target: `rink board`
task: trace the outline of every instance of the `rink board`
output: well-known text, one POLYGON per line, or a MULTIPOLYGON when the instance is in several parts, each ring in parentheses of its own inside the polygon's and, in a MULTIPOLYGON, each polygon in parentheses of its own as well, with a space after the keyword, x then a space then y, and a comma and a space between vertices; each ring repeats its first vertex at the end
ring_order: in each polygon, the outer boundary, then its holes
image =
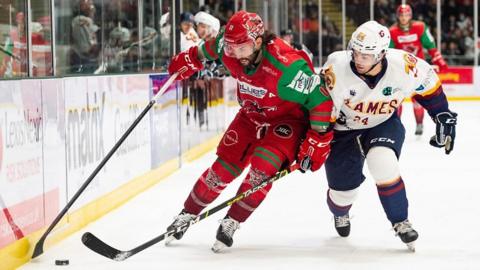
MULTIPOLYGON (((0 207, 3 211, 0 215, 0 259, 2 267, 14 268, 29 260, 35 243, 46 228, 144 108, 168 76, 160 74, 156 75, 139 75, 76 77, 36 80, 3 81, 0 85, 0 186, 0 207)), ((163 95, 98 174, 47 239, 46 248, 57 242, 110 211, 162 179, 179 168, 182 160, 191 160, 212 149, 219 140, 219 136, 225 128, 225 109, 222 89, 216 89, 203 97, 185 95, 192 104, 183 104, 181 98, 184 94, 175 83, 168 92, 163 95), (193 109, 197 115, 187 115, 186 112, 193 109), (203 105, 200 109, 196 98, 200 98, 203 105), (196 136, 183 135, 185 132, 196 136)))

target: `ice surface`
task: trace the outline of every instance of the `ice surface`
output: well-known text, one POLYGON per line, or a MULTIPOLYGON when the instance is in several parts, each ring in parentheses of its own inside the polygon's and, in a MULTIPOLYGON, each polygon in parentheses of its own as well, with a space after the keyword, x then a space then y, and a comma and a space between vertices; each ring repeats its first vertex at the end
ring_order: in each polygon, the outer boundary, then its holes
MULTIPOLYGON (((431 147, 427 141, 434 131, 434 126, 430 119, 425 119, 425 131, 422 137, 414 136, 414 120, 410 103, 405 105, 403 119, 408 132, 401 159, 401 170, 410 204, 410 219, 420 235, 416 245, 416 253, 411 253, 394 234, 380 204, 374 183, 365 170, 367 179, 361 187, 359 196, 351 211, 353 217, 351 235, 347 238, 338 237, 333 226, 333 221, 326 204, 326 181, 323 170, 315 173, 303 174, 296 172, 276 182, 267 199, 251 217, 235 234, 233 247, 223 254, 214 254, 210 249, 214 242, 219 219, 223 217, 226 211, 222 211, 192 226, 182 240, 167 247, 160 243, 122 262, 116 262, 100 256, 83 246, 80 239, 83 232, 90 231, 114 247, 125 250, 130 249, 162 233, 182 207, 184 201, 196 179, 215 158, 213 151, 193 163, 187 164, 182 169, 149 190, 45 252, 42 256, 25 265, 20 269, 55 269, 54 260, 60 258, 70 260, 70 265, 61 269, 212 269, 356 269, 480 269, 480 195, 480 102, 453 102, 450 107, 459 114, 455 149, 449 157, 442 150, 431 147)), ((237 178, 212 205, 213 206, 234 195, 241 180, 237 178)))

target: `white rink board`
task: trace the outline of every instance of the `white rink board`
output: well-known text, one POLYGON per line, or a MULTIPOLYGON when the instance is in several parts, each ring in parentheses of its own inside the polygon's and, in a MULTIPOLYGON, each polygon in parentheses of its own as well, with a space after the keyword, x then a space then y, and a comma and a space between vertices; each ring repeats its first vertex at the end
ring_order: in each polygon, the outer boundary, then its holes
MULTIPOLYGON (((266 200, 254 215, 236 232, 234 246, 224 254, 215 254, 210 251, 218 224, 217 220, 223 217, 225 210, 193 226, 182 240, 167 248, 160 243, 122 262, 111 261, 92 252, 82 245, 80 238, 83 232, 90 231, 119 249, 129 249, 162 233, 182 207, 183 202, 196 179, 215 158, 213 151, 194 163, 187 164, 179 171, 121 207, 81 230, 20 269, 54 269, 54 259, 69 259, 71 264, 63 269, 206 269, 210 270, 219 269, 352 269, 356 270, 365 269, 478 269, 480 262, 480 251, 478 247, 480 220, 478 213, 480 183, 478 177, 480 170, 478 162, 480 110, 479 102, 454 102, 450 107, 459 114, 456 146, 450 157, 428 145, 428 139, 434 131, 434 125, 426 117, 425 134, 419 138, 414 136, 414 121, 410 104, 405 105, 403 118, 407 131, 406 143, 402 151, 401 164, 402 176, 405 182, 410 205, 410 218, 420 235, 416 253, 410 253, 394 234, 382 210, 373 181, 366 172, 367 179, 361 188, 358 200, 351 210, 353 216, 351 236, 346 239, 338 237, 333 227, 333 221, 326 204, 326 182, 323 170, 314 174, 303 174, 296 172, 277 182, 266 200)), ((241 182, 237 178, 212 206, 232 196, 241 182)))

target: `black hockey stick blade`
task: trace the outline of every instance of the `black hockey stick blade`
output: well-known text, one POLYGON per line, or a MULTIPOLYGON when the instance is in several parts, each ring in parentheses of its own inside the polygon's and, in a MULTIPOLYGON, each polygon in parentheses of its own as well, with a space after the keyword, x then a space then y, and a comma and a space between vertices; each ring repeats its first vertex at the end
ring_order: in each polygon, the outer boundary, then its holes
POLYGON ((119 250, 110 246, 101 240, 91 233, 87 232, 83 234, 82 239, 83 244, 92 250, 101 255, 116 261, 121 261, 129 257, 129 252, 119 250))
POLYGON ((215 207, 200 214, 193 220, 174 229, 166 232, 128 251, 122 251, 112 247, 101 240, 90 232, 83 233, 82 240, 83 244, 90 249, 98 254, 116 261, 122 261, 161 241, 170 236, 185 229, 190 226, 231 205, 240 200, 261 189, 267 185, 285 176, 299 168, 299 164, 294 164, 289 167, 279 172, 274 176, 262 182, 258 185, 237 195, 234 197, 220 204, 215 207))

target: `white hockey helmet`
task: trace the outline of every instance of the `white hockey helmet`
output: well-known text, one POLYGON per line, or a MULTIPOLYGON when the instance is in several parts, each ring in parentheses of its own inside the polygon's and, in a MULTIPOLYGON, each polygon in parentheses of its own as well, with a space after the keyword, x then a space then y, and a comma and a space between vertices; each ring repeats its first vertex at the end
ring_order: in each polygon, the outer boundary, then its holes
POLYGON ((348 46, 350 50, 355 50, 363 54, 373 54, 376 62, 380 60, 382 55, 386 52, 389 47, 390 41, 391 39, 389 29, 375 21, 368 21, 359 26, 352 34, 352 36, 348 46))
POLYGON ((196 24, 201 23, 210 26, 212 30, 216 33, 218 33, 220 29, 220 23, 219 19, 216 18, 210 14, 202 11, 199 12, 194 15, 194 20, 196 24))

